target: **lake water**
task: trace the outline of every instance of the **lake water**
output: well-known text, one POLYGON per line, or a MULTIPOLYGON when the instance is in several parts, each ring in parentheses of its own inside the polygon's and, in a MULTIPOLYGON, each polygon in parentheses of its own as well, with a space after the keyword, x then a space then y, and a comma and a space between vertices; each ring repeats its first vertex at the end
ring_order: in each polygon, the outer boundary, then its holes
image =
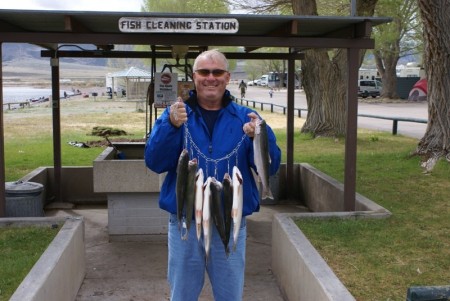
MULTIPOLYGON (((3 87, 3 103, 14 102, 25 101, 30 99, 43 97, 51 99, 52 90, 49 88, 44 88, 22 87, 3 87)), ((64 97, 64 89, 60 93, 60 97, 64 97)))

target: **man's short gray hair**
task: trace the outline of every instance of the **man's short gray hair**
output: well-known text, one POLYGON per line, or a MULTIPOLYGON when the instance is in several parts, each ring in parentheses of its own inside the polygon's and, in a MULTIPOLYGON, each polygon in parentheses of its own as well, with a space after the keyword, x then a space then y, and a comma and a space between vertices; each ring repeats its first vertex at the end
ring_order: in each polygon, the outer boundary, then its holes
POLYGON ((217 49, 211 49, 213 50, 208 50, 203 52, 198 55, 194 62, 193 68, 194 72, 197 70, 197 66, 198 62, 199 61, 203 59, 208 59, 217 62, 221 62, 225 65, 225 70, 228 71, 229 66, 228 61, 224 54, 222 53, 217 49))

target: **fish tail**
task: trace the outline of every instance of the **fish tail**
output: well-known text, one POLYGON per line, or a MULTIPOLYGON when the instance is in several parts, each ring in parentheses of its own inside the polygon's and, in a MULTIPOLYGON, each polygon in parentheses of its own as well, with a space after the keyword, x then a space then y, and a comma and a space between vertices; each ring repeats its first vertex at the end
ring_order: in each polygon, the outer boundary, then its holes
POLYGON ((260 198, 265 199, 269 199, 273 200, 274 198, 272 192, 270 188, 265 188, 267 189, 264 189, 262 193, 262 197, 260 198))

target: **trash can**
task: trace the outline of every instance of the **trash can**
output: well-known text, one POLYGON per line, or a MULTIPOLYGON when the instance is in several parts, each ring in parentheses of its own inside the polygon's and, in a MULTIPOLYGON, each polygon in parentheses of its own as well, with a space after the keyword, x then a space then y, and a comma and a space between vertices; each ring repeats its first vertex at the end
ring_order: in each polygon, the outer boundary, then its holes
POLYGON ((6 202, 6 217, 37 217, 44 216, 43 204, 43 192, 44 188, 42 184, 33 182, 28 182, 18 181, 16 182, 6 182, 5 186, 6 202))

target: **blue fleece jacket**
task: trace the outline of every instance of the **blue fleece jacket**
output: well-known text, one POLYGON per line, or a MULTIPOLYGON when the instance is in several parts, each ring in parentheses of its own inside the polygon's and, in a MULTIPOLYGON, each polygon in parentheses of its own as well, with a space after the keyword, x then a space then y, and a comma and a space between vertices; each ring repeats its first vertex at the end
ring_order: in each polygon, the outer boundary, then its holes
MULTIPOLYGON (((157 173, 167 173, 161 189, 159 202, 160 208, 174 214, 176 213, 176 170, 179 156, 184 147, 188 149, 191 159, 195 157, 199 162, 199 168, 202 168, 205 175, 205 181, 207 176, 214 176, 217 180, 222 181, 225 173, 231 174, 233 166, 237 165, 242 175, 244 192, 243 217, 259 210, 259 193, 251 169, 256 170, 253 157, 253 140, 243 133, 243 125, 251 119, 246 115, 255 111, 234 102, 234 97, 226 90, 222 102, 223 106, 214 125, 214 130, 211 136, 199 110, 195 91, 191 91, 190 97, 185 103, 188 116, 188 121, 178 129, 170 123, 169 116, 170 110, 169 106, 156 121, 146 145, 145 152, 145 161, 148 168, 157 173)), ((275 136, 271 128, 267 126, 269 142, 269 149, 271 161, 270 168, 270 175, 275 174, 279 167, 281 158, 281 151, 277 145, 275 136)))

